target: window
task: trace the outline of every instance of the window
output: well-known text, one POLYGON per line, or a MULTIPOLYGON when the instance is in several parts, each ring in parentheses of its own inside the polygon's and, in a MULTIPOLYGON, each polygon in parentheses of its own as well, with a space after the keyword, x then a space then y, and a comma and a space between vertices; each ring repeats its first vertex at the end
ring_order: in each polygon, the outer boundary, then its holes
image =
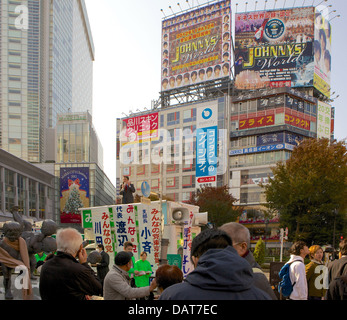
POLYGON ((168 113, 167 116, 167 123, 168 127, 170 125, 178 124, 180 123, 180 119, 179 112, 175 112, 171 113, 168 113))

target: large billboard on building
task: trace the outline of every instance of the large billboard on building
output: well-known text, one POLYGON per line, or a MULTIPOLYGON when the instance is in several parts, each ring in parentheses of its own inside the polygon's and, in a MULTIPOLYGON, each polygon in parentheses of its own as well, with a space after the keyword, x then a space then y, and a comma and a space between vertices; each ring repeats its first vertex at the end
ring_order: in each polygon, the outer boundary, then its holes
POLYGON ((314 87, 318 90, 324 95, 330 98, 330 84, 331 62, 331 26, 329 22, 329 16, 326 16, 316 9, 315 16, 315 20, 314 61, 314 87))
POLYGON ((77 167, 75 168, 60 168, 60 215, 61 223, 81 223, 81 215, 78 209, 85 207, 89 207, 89 168, 81 167, 77 167))
POLYGON ((235 84, 238 89, 257 89, 267 87, 300 87, 313 86, 314 70, 315 65, 313 52, 314 30, 314 21, 315 16, 314 7, 303 7, 297 8, 266 11, 259 11, 235 14, 235 84))
POLYGON ((175 89, 183 86, 200 83, 211 80, 218 79, 225 77, 230 77, 231 40, 231 7, 230 0, 223 0, 216 3, 196 8, 162 21, 162 64, 161 91, 165 91, 175 89))
POLYGON ((331 105, 321 101, 318 101, 317 120, 317 138, 326 138, 330 139, 331 135, 331 105))

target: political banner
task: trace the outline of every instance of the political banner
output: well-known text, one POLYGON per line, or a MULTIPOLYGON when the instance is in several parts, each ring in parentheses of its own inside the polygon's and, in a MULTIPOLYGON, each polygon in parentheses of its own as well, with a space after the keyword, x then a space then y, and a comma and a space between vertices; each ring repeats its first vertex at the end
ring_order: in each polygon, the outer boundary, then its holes
POLYGON ((183 232, 183 251, 182 270, 184 278, 194 269, 194 267, 192 263, 190 258, 191 254, 192 236, 192 223, 194 215, 194 214, 190 209, 189 212, 189 217, 188 221, 185 221, 183 232))

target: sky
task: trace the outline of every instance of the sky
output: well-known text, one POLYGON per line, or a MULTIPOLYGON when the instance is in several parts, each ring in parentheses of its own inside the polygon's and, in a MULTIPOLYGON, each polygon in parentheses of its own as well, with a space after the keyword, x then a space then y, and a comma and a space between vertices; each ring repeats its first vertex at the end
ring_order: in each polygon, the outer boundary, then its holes
MULTIPOLYGON (((95 54, 93 88, 93 122, 104 151, 104 171, 114 185, 116 185, 116 119, 123 117, 131 112, 143 111, 145 108, 150 109, 152 100, 158 101, 159 97, 161 74, 161 27, 163 18, 198 5, 216 2, 204 0, 133 0, 129 1, 113 0, 85 0, 95 48, 95 54)), ((331 105, 335 107, 335 139, 340 140, 347 138, 347 76, 347 46, 346 33, 347 11, 346 0, 323 0, 323 3, 328 6, 332 28, 332 54, 331 93, 335 92, 334 97, 338 96, 331 105)), ((319 5, 322 0, 239 0, 231 1, 233 13, 257 10, 287 8, 311 5, 319 5)))

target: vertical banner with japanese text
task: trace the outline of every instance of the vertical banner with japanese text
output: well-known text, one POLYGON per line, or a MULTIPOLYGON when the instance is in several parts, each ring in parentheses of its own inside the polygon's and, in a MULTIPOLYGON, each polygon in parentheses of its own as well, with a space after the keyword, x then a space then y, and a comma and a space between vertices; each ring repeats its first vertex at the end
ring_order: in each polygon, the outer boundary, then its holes
POLYGON ((113 214, 113 218, 115 230, 115 246, 116 246, 115 250, 118 252, 123 251, 124 247, 124 243, 127 241, 131 241, 133 245, 133 252, 135 260, 139 259, 138 242, 136 228, 136 215, 137 207, 131 204, 127 205, 121 205, 111 206, 113 214))
POLYGON ((182 270, 184 278, 194 269, 194 267, 192 263, 190 258, 191 254, 192 236, 192 222, 194 215, 192 211, 190 209, 189 213, 189 217, 188 221, 185 221, 185 223, 183 231, 183 251, 182 270))

